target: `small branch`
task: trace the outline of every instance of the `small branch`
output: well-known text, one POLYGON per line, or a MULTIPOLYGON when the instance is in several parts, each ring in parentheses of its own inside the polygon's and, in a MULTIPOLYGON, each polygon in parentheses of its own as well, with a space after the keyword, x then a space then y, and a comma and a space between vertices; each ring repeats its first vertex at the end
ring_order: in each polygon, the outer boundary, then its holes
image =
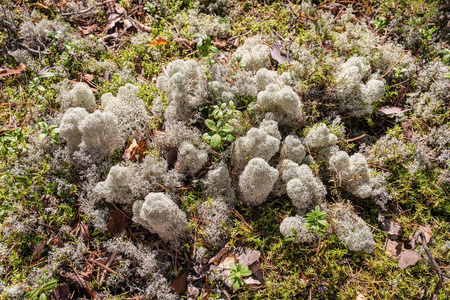
POLYGON ((431 253, 427 245, 426 240, 425 234, 421 231, 419 231, 419 235, 421 238, 423 247, 431 263, 435 269, 438 275, 438 280, 439 280, 434 290, 434 292, 431 299, 438 299, 438 295, 441 288, 450 300, 450 296, 446 291, 443 286, 443 281, 444 283, 443 277, 444 277, 442 272, 439 266, 434 258, 431 253))
POLYGON ((61 14, 62 17, 65 17, 74 15, 79 14, 83 14, 87 12, 88 12, 93 9, 96 5, 95 4, 91 6, 86 9, 76 12, 62 13, 61 14))
POLYGON ((247 32, 247 33, 232 37, 227 40, 227 42, 229 42, 233 40, 247 35, 251 33, 253 31, 251 30, 247 32))

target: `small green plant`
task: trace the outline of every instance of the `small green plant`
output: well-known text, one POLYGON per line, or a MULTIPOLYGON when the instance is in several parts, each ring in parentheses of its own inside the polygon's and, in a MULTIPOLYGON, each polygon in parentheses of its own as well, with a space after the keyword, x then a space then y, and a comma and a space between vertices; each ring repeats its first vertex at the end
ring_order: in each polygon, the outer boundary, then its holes
POLYGON ((386 18, 381 18, 381 17, 371 21, 370 23, 372 23, 376 28, 378 30, 383 29, 381 28, 385 27, 387 20, 386 18))
POLYGON ((242 62, 241 63, 242 58, 241 54, 237 54, 236 57, 236 63, 235 63, 237 67, 241 68, 246 66, 246 64, 242 62))
POLYGON ((393 68, 393 69, 395 72, 394 77, 395 79, 399 79, 404 77, 404 73, 408 71, 408 69, 404 68, 393 68))
POLYGON ((314 210, 310 213, 307 214, 307 218, 305 220, 308 231, 312 231, 317 233, 318 236, 322 236, 326 233, 326 229, 327 229, 329 225, 327 221, 326 220, 326 212, 321 210, 319 206, 316 206, 314 210))
POLYGON ((211 38, 205 34, 201 34, 203 35, 197 35, 194 37, 200 37, 200 39, 197 44, 197 49, 201 50, 202 51, 202 55, 203 57, 207 57, 210 53, 218 53, 218 50, 216 46, 214 45, 212 45, 211 38))
POLYGON ((441 49, 441 54, 443 54, 442 61, 443 63, 447 63, 450 62, 450 50, 448 49, 443 49, 442 51, 441 49))
POLYGON ((238 123, 235 117, 242 117, 242 112, 236 109, 233 101, 230 101, 227 109, 227 104, 223 102, 220 106, 216 105, 213 106, 214 109, 210 116, 215 120, 209 119, 205 120, 205 125, 211 130, 203 135, 203 139, 210 144, 212 148, 217 148, 224 143, 234 141, 236 137, 233 134, 235 130, 233 125, 238 123))
POLYGON ((34 77, 32 81, 29 83, 28 88, 30 90, 36 88, 40 91, 42 92, 46 90, 44 86, 41 85, 41 83, 42 79, 49 78, 55 76, 55 74, 50 72, 48 72, 45 70, 41 72, 40 73, 38 76, 34 77))
POLYGON ((220 23, 230 23, 230 20, 228 16, 224 16, 226 17, 218 17, 213 20, 217 22, 220 23))
POLYGON ((23 141, 24 136, 20 127, 19 127, 14 130, 15 131, 10 132, 6 132, 3 137, 0 141, 0 155, 5 156, 10 156, 15 153, 18 157, 20 157, 22 152, 26 149, 25 148, 23 141))
POLYGON ((57 31, 55 32, 47 29, 45 30, 46 36, 49 40, 51 40, 58 41, 60 38, 62 33, 61 31, 57 31))
POLYGON ((55 125, 48 126, 45 122, 40 122, 37 124, 42 130, 38 137, 38 142, 40 142, 49 137, 52 144, 58 142, 58 138, 57 135, 59 132, 59 128, 55 125))
POLYGON ((40 287, 39 287, 32 291, 25 294, 24 298, 26 299, 37 300, 37 299, 42 300, 46 300, 47 298, 47 294, 50 294, 56 287, 58 283, 57 279, 53 279, 44 284, 46 278, 43 275, 40 280, 40 287))
POLYGON ((293 228, 291 228, 292 234, 288 236, 284 237, 283 241, 286 242, 291 242, 295 240, 295 236, 297 235, 297 231, 293 228))
POLYGON ((231 281, 233 284, 233 289, 236 290, 240 288, 241 286, 245 286, 245 282, 243 281, 243 277, 247 277, 251 275, 253 273, 249 270, 248 266, 243 266, 240 262, 236 265, 232 263, 230 263, 230 268, 231 274, 227 276, 227 279, 231 281))

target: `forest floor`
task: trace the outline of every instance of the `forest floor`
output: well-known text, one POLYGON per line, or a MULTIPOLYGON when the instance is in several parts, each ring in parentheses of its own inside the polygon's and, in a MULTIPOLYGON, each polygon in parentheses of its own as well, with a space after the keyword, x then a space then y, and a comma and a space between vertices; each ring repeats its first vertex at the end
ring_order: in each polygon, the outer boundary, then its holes
POLYGON ((0 223, 0 299, 450 299, 450 2, 425 0, 301 1, 241 0, 109 0, 5 0, 0 2, 0 223), (87 122, 75 120, 74 107, 83 107, 76 113, 105 116, 102 125, 93 130, 87 122), (170 199, 163 211, 143 212, 148 199, 163 194, 170 199), (252 171, 249 166, 257 157, 264 157, 265 172, 252 171), (303 171, 288 180, 287 160, 303 171), (289 156, 288 136, 298 142, 297 155, 289 156), (254 143, 248 133, 257 129, 264 137, 254 143), (278 146, 272 154, 267 146, 270 139, 278 146), (295 192, 290 187, 295 179, 300 184, 295 192), (268 172, 277 173, 275 180, 268 180, 268 172), (115 127, 116 136, 102 129, 115 127), (214 170, 224 171, 214 178, 214 170))

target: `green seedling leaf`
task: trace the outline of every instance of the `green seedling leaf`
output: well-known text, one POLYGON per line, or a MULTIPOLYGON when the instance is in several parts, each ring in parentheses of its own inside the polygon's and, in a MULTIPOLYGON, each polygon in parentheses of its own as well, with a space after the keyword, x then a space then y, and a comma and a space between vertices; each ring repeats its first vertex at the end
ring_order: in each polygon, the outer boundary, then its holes
POLYGON ((227 123, 226 122, 222 128, 221 127, 221 131, 222 131, 226 133, 230 133, 234 131, 234 127, 231 125, 227 123))
POLYGON ((206 121, 205 119, 205 124, 209 129, 213 131, 217 131, 219 129, 216 126, 215 122, 209 119, 207 119, 206 121))
POLYGON ((215 148, 219 146, 221 144, 222 140, 221 136, 218 134, 214 134, 211 139, 210 143, 211 147, 215 148))
POLYGON ((444 78, 449 79, 450 79, 450 73, 447 73, 443 75, 444 78))
POLYGON ((41 133, 40 135, 39 133, 38 140, 37 138, 38 142, 40 142, 46 138, 47 136, 47 134, 45 133, 41 133))

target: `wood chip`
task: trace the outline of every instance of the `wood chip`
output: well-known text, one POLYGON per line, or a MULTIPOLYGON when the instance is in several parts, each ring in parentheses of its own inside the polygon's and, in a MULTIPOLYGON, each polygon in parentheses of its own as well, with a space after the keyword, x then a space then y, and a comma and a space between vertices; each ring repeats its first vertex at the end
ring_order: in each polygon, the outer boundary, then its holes
POLYGON ((401 123, 402 127, 403 130, 405 134, 405 138, 407 141, 411 141, 413 136, 414 136, 414 131, 411 122, 407 121, 401 123))
POLYGON ((261 255, 262 254, 258 251, 253 250, 249 249, 245 249, 242 254, 240 254, 237 261, 243 265, 249 266, 253 264, 254 262, 258 261, 261 255))
POLYGON ((385 251, 387 254, 391 254, 394 258, 398 258, 400 254, 402 249, 402 245, 396 241, 389 239, 386 240, 385 251))
POLYGON ((394 221, 387 219, 382 223, 382 229, 392 238, 397 238, 403 235, 403 231, 401 225, 398 223, 394 221))
POLYGON ((117 210, 115 210, 110 213, 108 224, 108 230, 113 236, 117 236, 118 235, 127 227, 129 223, 129 219, 121 212, 117 210))
POLYGON ((226 269, 228 269, 230 268, 230 264, 236 264, 237 262, 238 257, 237 254, 231 252, 227 252, 227 253, 223 255, 218 266, 219 267, 226 269))
POLYGON ((411 239, 410 244, 412 249, 414 249, 416 245, 416 242, 418 242, 422 245, 422 241, 420 237, 419 236, 419 231, 422 231, 424 234, 426 243, 429 243, 430 240, 433 235, 431 229, 427 226, 425 226, 419 225, 419 227, 411 239))
POLYGON ((401 107, 384 106, 379 109, 378 112, 381 115, 387 115, 405 113, 403 112, 411 111, 411 109, 399 108, 401 107))

